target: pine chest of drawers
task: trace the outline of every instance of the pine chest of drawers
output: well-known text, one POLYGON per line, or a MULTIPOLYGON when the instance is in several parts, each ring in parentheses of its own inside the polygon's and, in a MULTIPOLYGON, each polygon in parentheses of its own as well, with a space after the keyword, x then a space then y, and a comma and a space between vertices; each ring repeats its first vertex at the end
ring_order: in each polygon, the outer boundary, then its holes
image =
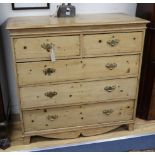
POLYGON ((127 125, 129 129, 134 129, 134 124, 138 89, 144 38, 145 34, 145 28, 148 21, 123 14, 100 14, 96 15, 82 15, 72 18, 40 17, 20 17, 8 19, 7 28, 9 30, 12 43, 12 50, 14 54, 15 70, 17 81, 17 91, 19 95, 20 103, 19 102, 22 129, 25 141, 29 142, 30 137, 36 135, 55 138, 74 138, 81 135, 86 136, 101 134, 123 125, 127 125), (55 55, 56 61, 50 58, 55 55))

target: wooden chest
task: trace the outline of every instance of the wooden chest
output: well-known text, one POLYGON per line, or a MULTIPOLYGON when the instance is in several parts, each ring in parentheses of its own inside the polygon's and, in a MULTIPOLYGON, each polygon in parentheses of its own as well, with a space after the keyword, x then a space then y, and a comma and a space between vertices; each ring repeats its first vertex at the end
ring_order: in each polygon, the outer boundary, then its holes
POLYGON ((20 107, 21 123, 23 131, 23 136, 25 137, 25 141, 29 142, 30 137, 36 135, 55 138, 74 138, 81 135, 88 136, 104 133, 122 125, 127 125, 130 129, 134 129, 134 123, 137 100, 137 96, 139 83, 139 76, 141 68, 141 63, 146 24, 148 21, 123 14, 98 14, 94 15, 82 15, 71 18, 41 17, 20 17, 8 19, 7 28, 9 30, 12 43, 12 50, 14 54, 15 67, 15 71, 17 79, 17 89, 20 101, 19 105, 20 107), (51 54, 55 55, 56 61, 51 61, 51 54))

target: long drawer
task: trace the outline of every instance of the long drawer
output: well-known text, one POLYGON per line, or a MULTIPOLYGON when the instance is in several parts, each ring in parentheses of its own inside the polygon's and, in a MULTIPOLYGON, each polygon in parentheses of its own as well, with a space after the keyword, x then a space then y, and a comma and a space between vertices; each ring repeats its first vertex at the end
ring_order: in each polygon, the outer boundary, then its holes
POLYGON ((74 104, 79 103, 98 102, 110 100, 129 99, 135 99, 136 97, 137 79, 135 78, 130 78, 126 79, 120 79, 101 81, 84 82, 54 85, 48 85, 32 87, 26 87, 20 88, 21 102, 22 109, 23 108, 35 108, 47 106, 58 106, 74 104))
POLYGON ((106 103, 101 103, 86 105, 75 106, 56 108, 44 109, 40 110, 24 111, 23 114, 24 124, 24 128, 26 132, 31 131, 36 131, 50 129, 54 129, 72 127, 90 125, 102 123, 107 123, 119 121, 126 121, 131 120, 133 119, 133 115, 134 101, 130 100, 131 101, 117 102, 112 102, 105 104, 106 103))
POLYGON ((79 56, 80 54, 80 47, 79 36, 59 36, 55 37, 44 37, 28 38, 24 38, 14 39, 14 45, 15 55, 17 60, 28 59, 50 59, 50 52, 48 49, 48 45, 54 44, 55 47, 54 48, 56 56, 56 58, 65 57, 75 56, 79 56))
POLYGON ((142 38, 143 34, 142 32, 134 32, 130 33, 118 33, 104 34, 86 35, 84 37, 84 55, 101 55, 113 53, 114 54, 132 52, 141 52, 142 48, 143 42, 142 38))
POLYGON ((117 78, 120 76, 133 76, 138 75, 139 65, 139 55, 132 55, 128 56, 121 56, 109 57, 91 58, 87 58, 80 60, 82 59, 59 60, 53 63, 49 61, 36 62, 24 63, 17 63, 17 70, 19 81, 18 81, 20 86, 23 85, 36 84, 54 82, 70 81, 86 79, 111 78, 115 77, 117 78))

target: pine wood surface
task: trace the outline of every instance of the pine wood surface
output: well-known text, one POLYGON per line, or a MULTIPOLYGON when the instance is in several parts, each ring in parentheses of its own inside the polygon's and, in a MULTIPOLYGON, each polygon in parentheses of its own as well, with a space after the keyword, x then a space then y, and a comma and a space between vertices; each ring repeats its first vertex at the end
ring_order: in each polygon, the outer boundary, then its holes
POLYGON ((62 128, 66 128, 80 126, 90 125, 104 123, 109 123, 109 124, 113 122, 125 121, 132 120, 133 116, 134 101, 128 101, 124 102, 111 102, 106 104, 102 103, 98 103, 87 105, 82 105, 65 107, 55 108, 51 108, 39 110, 25 111, 23 113, 24 124, 25 132, 30 131, 38 131, 45 130, 51 129, 51 133, 52 133, 52 129, 57 129, 57 131, 62 128), (111 111, 108 113, 107 115, 107 111, 111 111))
POLYGON ((129 24, 140 23, 140 24, 144 23, 148 23, 148 21, 136 17, 132 17, 128 15, 121 13, 109 13, 105 14, 89 14, 77 15, 76 17, 72 18, 59 18, 51 16, 46 16, 28 17, 18 17, 10 18, 8 21, 7 25, 7 29, 17 29, 34 28, 41 28, 56 27, 79 26, 102 25, 106 25, 125 24, 129 24))
POLYGON ((50 51, 46 51, 48 50, 42 48, 41 45, 43 45, 45 43, 53 43, 55 46, 56 53, 56 58, 63 57, 73 56, 77 56, 80 55, 80 45, 79 36, 57 36, 53 37, 42 37, 20 38, 14 40, 14 45, 16 58, 17 60, 24 59, 31 59, 35 58, 35 59, 39 58, 43 59, 51 57, 50 56, 50 51))
POLYGON ((29 109, 33 108, 34 109, 50 107, 56 107, 72 105, 76 105, 79 103, 86 103, 107 102, 105 101, 125 100, 136 99, 137 79, 135 78, 128 78, 126 79, 119 79, 100 81, 73 83, 54 85, 47 85, 32 87, 24 87, 20 89, 21 101, 21 105, 22 109, 29 109), (114 87, 114 91, 113 89, 111 93, 105 90, 107 86, 114 87), (47 96, 47 93, 56 93, 53 97, 47 96))
POLYGON ((142 47, 142 37, 143 33, 141 32, 134 32, 130 33, 126 32, 127 33, 112 33, 104 34, 84 35, 84 39, 83 37, 84 43, 83 42, 84 50, 84 55, 102 55, 107 53, 111 53, 116 54, 124 52, 123 53, 134 51, 138 52, 141 51, 142 47), (112 41, 110 40, 118 40, 118 42, 119 42, 117 46, 112 47, 108 45, 108 41, 112 41), (130 45, 130 46, 127 45, 131 44, 130 45))
POLYGON ((39 37, 34 36, 22 38, 18 38, 14 39, 14 47, 16 59, 18 61, 23 61, 24 59, 31 60, 38 60, 36 59, 45 60, 49 60, 50 56, 50 51, 45 50, 40 46, 46 43, 51 43, 55 45, 55 50, 56 58, 58 59, 62 58, 66 59, 70 57, 75 57, 75 58, 82 55, 86 57, 91 55, 98 56, 96 55, 102 56, 106 54, 116 54, 121 53, 138 52, 142 52, 142 37, 143 33, 141 32, 133 32, 131 33, 125 32, 123 33, 115 33, 101 34, 103 33, 97 34, 90 34, 88 35, 82 34, 81 39, 79 36, 81 35, 70 36, 66 36, 70 34, 65 33, 67 34, 61 36, 57 36, 39 37), (107 42, 113 40, 118 40, 119 42, 117 46, 111 47, 107 42), (80 50, 80 46, 81 48, 81 53, 80 50), (130 47, 128 46, 130 43, 130 47))
POLYGON ((138 75, 139 66, 139 62, 140 58, 139 55, 133 55, 129 56, 119 56, 107 57, 91 58, 77 59, 61 60, 57 60, 57 61, 53 63, 50 61, 33 62, 27 63, 17 63, 17 69, 18 77, 19 81, 18 81, 20 86, 29 85, 31 85, 40 84, 52 82, 51 83, 61 82, 72 81, 95 79, 107 79, 111 77, 112 78, 119 78, 119 76, 134 76, 138 75), (43 72, 49 68, 54 70, 54 72, 49 75, 45 75, 43 72), (111 70, 106 67, 109 64, 114 64, 114 62, 117 66, 113 69, 111 70))

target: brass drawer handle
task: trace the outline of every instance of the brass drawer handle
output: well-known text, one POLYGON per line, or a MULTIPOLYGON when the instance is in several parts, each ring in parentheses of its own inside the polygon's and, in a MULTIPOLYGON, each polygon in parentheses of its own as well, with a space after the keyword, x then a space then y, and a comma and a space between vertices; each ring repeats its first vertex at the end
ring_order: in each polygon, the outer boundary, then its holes
POLYGON ((43 73, 46 75, 50 75, 56 71, 56 69, 51 68, 47 68, 43 70, 43 73))
POLYGON ((107 63, 105 66, 110 70, 112 70, 117 67, 117 64, 115 63, 107 63))
POLYGON ((55 45, 52 43, 44 43, 40 45, 42 46, 41 47, 47 51, 47 52, 51 52, 49 51, 53 48, 54 50, 55 45))
POLYGON ((116 88, 116 86, 106 86, 104 89, 105 91, 110 92, 114 91, 116 88))
POLYGON ((103 114, 108 115, 112 114, 113 112, 113 110, 111 109, 106 109, 108 110, 103 110, 103 114))
POLYGON ((44 95, 47 97, 52 98, 57 95, 57 92, 53 91, 55 92, 46 92, 44 95))
POLYGON ((57 119, 58 119, 58 115, 48 115, 47 118, 48 120, 53 121, 57 119))
POLYGON ((120 41, 119 39, 115 39, 107 41, 107 45, 108 44, 112 47, 116 46, 120 41))

